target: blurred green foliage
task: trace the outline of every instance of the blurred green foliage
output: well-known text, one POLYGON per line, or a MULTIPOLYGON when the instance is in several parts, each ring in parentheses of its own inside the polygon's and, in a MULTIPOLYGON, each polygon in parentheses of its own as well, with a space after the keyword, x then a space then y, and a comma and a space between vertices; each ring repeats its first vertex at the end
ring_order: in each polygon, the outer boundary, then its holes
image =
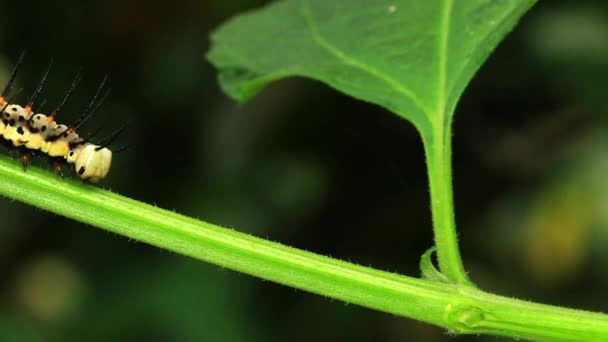
MULTIPOLYGON (((106 73, 110 73, 113 93, 87 129, 108 132, 127 121, 132 122, 122 142, 131 148, 116 157, 109 179, 101 185, 122 194, 218 224, 301 248, 388 270, 416 276, 419 257, 433 243, 422 147, 414 127, 380 108, 353 100, 312 81, 288 80, 272 85, 244 108, 233 103, 220 92, 214 71, 204 60, 210 29, 235 13, 262 5, 264 1, 203 1, 179 0, 164 4, 133 1, 37 1, 5 2, 0 13, 0 80, 24 48, 29 52, 19 80, 20 101, 24 101, 52 57, 55 62, 45 96, 51 109, 81 65, 86 76, 61 120, 74 119, 106 73)), ((454 132, 455 203, 461 248, 470 277, 484 289, 533 301, 608 312, 608 255, 608 215, 605 206, 608 135, 606 102, 608 7, 606 1, 555 1, 539 3, 482 67, 457 108, 454 132)), ((153 248, 5 199, 0 204, 0 341, 136 340, 152 339, 170 341, 394 340, 439 341, 451 339, 439 328, 330 300, 232 272, 153 248)), ((492 337, 466 336, 458 340, 498 340, 492 337)))

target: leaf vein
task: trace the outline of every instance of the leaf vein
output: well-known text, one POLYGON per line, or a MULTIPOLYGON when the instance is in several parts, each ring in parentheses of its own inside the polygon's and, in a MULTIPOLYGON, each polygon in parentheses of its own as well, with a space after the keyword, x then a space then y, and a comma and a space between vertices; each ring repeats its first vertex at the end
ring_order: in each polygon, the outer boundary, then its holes
POLYGON ((443 12, 440 18, 441 21, 439 34, 440 34, 439 40, 438 57, 438 95, 437 108, 436 112, 439 117, 437 119, 441 120, 446 109, 446 89, 448 54, 448 49, 450 29, 450 18, 452 10, 453 0, 444 0, 443 12))
POLYGON ((428 119, 430 119, 432 111, 409 89, 403 86, 397 81, 385 74, 371 67, 348 55, 327 40, 321 33, 318 28, 308 5, 307 0, 302 8, 302 13, 305 19, 314 41, 331 54, 348 65, 356 68, 368 74, 389 85, 392 89, 408 98, 413 102, 415 106, 419 108, 428 119))

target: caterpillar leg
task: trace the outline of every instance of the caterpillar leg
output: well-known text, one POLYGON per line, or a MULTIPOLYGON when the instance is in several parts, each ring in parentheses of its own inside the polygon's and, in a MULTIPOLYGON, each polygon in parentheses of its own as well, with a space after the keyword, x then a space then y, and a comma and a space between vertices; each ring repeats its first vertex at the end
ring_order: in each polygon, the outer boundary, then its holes
POLYGON ((56 174, 64 178, 63 168, 64 162, 61 158, 54 157, 50 157, 47 159, 49 164, 52 168, 55 174, 56 174))
POLYGON ((26 150, 25 151, 21 151, 20 154, 19 159, 23 167, 24 171, 27 171, 28 166, 32 156, 30 152, 26 150))
POLYGON ((62 167, 62 163, 59 161, 53 161, 53 168, 54 172, 63 178, 64 178, 64 175, 62 167))

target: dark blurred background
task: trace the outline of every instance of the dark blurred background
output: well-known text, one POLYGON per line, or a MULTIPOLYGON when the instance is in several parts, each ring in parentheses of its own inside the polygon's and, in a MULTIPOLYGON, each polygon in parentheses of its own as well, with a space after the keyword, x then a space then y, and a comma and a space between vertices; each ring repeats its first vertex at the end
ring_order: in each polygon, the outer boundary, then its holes
MULTIPOLYGON (((51 1, 31 0, 0 3, 0 80, 5 80, 21 50, 29 51, 18 83, 24 90, 17 101, 25 101, 51 58, 55 59, 45 97, 51 109, 82 66, 86 77, 60 119, 67 122, 75 118, 106 74, 110 74, 112 93, 85 132, 102 127, 106 133, 129 121, 129 130, 117 145, 128 144, 131 148, 115 157, 111 175, 101 186, 124 195, 214 223, 318 253, 417 277, 419 256, 433 244, 422 144, 412 125, 378 107, 346 97, 317 82, 302 79, 280 80, 243 107, 229 101, 218 88, 215 71, 205 59, 210 30, 232 15, 264 4, 263 0, 213 1, 177 0, 162 3, 139 1, 51 1)), ((608 3, 604 1, 554 1, 541 1, 488 60, 465 93, 456 112, 454 132, 454 168, 456 214, 463 258, 471 277, 482 288, 507 296, 589 310, 608 311, 608 99, 608 3)), ((6 199, 0 199, 0 341, 105 341, 154 339, 158 341, 403 341, 442 341, 455 339, 442 329, 266 282, 152 247, 6 199)), ((499 341, 494 337, 463 336, 457 341, 499 341)))

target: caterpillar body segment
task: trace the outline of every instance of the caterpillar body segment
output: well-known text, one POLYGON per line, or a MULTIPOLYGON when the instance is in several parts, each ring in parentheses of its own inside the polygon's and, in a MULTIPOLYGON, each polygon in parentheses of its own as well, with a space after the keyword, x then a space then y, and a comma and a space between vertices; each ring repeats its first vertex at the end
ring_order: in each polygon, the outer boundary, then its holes
POLYGON ((31 114, 28 113, 25 108, 15 104, 7 104, 2 114, 2 120, 5 127, 2 134, 5 139, 12 141, 14 147, 22 146, 26 140, 24 139, 24 135, 28 134, 27 127, 24 126, 25 122, 31 114))

